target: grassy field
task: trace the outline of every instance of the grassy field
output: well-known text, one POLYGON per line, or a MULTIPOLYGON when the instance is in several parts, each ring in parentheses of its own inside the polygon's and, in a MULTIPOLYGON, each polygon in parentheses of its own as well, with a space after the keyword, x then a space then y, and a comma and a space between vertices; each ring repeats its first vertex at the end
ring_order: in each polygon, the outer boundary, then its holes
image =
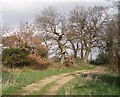
POLYGON ((119 92, 120 94, 120 83, 118 82, 120 79, 120 77, 116 77, 109 75, 102 75, 101 74, 100 79, 97 79, 87 80, 84 78, 80 76, 78 76, 72 81, 60 89, 59 90, 57 93, 57 95, 118 95, 119 92))
POLYGON ((90 69, 94 68, 96 66, 90 65, 80 65, 80 68, 68 68, 58 69, 54 69, 38 70, 34 70, 24 69, 18 70, 20 69, 14 70, 16 69, 12 70, 3 70, 2 75, 2 79, 3 85, 2 94, 5 95, 10 95, 14 93, 18 90, 27 85, 35 82, 36 81, 44 78, 47 77, 54 75, 61 74, 61 73, 72 72, 77 70, 90 69))

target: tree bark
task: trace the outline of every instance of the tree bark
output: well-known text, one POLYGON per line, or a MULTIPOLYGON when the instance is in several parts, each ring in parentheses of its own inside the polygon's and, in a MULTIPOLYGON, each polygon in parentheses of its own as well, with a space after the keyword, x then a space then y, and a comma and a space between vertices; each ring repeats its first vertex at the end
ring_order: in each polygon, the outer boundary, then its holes
POLYGON ((59 48, 60 48, 61 52, 61 60, 60 61, 61 65, 63 65, 65 60, 65 55, 66 51, 64 45, 58 40, 57 40, 59 48))
POLYGON ((81 59, 83 59, 83 45, 81 40, 81 59))
POLYGON ((60 61, 61 65, 63 65, 65 61, 65 54, 61 54, 61 60, 60 61))
POLYGON ((87 48, 86 51, 85 55, 83 59, 84 62, 87 63, 88 63, 88 60, 89 54, 91 50, 91 48, 87 48))
POLYGON ((83 61, 86 63, 88 62, 89 51, 86 51, 83 61))
POLYGON ((75 45, 71 40, 70 42, 71 44, 73 49, 74 55, 74 59, 77 59, 77 54, 79 53, 77 53, 79 46, 78 48, 78 44, 77 42, 77 47, 75 49, 75 45))
POLYGON ((74 58, 77 59, 77 50, 74 50, 74 58))

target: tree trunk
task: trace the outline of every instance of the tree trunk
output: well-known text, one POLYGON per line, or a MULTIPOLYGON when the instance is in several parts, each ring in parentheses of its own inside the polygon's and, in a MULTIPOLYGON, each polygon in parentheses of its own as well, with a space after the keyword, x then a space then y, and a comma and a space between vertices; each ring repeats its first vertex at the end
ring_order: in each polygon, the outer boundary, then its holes
POLYGON ((63 65, 65 61, 65 54, 62 54, 61 56, 61 60, 60 61, 61 65, 63 65))
POLYGON ((86 50, 85 56, 84 56, 83 60, 86 64, 88 62, 88 58, 89 56, 90 50, 86 50))
POLYGON ((74 55, 74 59, 77 59, 77 52, 78 48, 78 44, 77 42, 77 47, 75 49, 75 45, 74 42, 70 41, 71 44, 73 49, 74 55))
POLYGON ((83 59, 83 45, 81 43, 81 59, 83 59))
POLYGON ((90 53, 90 61, 92 61, 92 50, 90 53))
POLYGON ((59 41, 57 41, 60 49, 61 51, 61 58, 60 62, 63 66, 65 59, 65 55, 66 51, 63 44, 59 41))
MULTIPOLYGON (((84 44, 83 42, 85 41, 81 38, 83 38, 83 30, 81 29, 80 33, 81 31, 81 37, 80 41, 81 45, 81 52, 80 50, 81 55, 81 59, 83 59, 84 55, 83 57, 84 44)), ((87 46, 87 45, 86 44, 86 46, 87 46)))
POLYGON ((74 50, 74 58, 77 59, 77 50, 74 50))

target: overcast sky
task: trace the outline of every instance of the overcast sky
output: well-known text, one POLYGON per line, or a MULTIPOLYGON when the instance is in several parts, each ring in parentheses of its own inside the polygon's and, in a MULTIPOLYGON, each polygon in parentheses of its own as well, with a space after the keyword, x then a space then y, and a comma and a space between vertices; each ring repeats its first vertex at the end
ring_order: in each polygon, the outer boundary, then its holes
MULTIPOLYGON (((7 25, 16 28, 14 29, 18 28, 21 22, 33 22, 35 18, 35 15, 38 15, 42 9, 44 9, 46 7, 52 6, 56 8, 60 13, 64 13, 66 14, 69 10, 73 9, 76 5, 79 6, 92 6, 97 5, 106 6, 110 6, 113 4, 110 2, 108 2, 104 0, 0 0, 0 26, 5 25, 7 25)), ((92 56, 94 57, 97 55, 92 56)))
POLYGON ((104 0, 3 0, 0 4, 0 13, 2 14, 0 18, 1 21, 0 22, 2 22, 2 25, 7 25, 15 27, 19 27, 17 26, 20 25, 21 22, 25 22, 26 21, 30 22, 34 21, 35 15, 39 14, 41 10, 42 9, 49 6, 54 6, 59 12, 64 13, 65 13, 74 8, 76 5, 81 6, 92 6, 97 5, 106 6, 110 6, 113 4, 104 0))

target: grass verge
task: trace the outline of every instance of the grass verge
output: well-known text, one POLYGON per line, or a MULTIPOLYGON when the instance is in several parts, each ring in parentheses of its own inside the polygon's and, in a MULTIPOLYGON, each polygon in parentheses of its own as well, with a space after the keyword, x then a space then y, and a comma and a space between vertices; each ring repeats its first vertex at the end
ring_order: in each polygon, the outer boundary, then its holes
POLYGON ((99 80, 94 80, 96 79, 90 80, 86 80, 86 79, 81 77, 77 77, 72 81, 64 86, 65 87, 60 88, 58 92, 57 91, 57 95, 118 95, 118 94, 120 91, 120 85, 119 83, 120 77, 116 77, 108 75, 102 75, 99 80))

